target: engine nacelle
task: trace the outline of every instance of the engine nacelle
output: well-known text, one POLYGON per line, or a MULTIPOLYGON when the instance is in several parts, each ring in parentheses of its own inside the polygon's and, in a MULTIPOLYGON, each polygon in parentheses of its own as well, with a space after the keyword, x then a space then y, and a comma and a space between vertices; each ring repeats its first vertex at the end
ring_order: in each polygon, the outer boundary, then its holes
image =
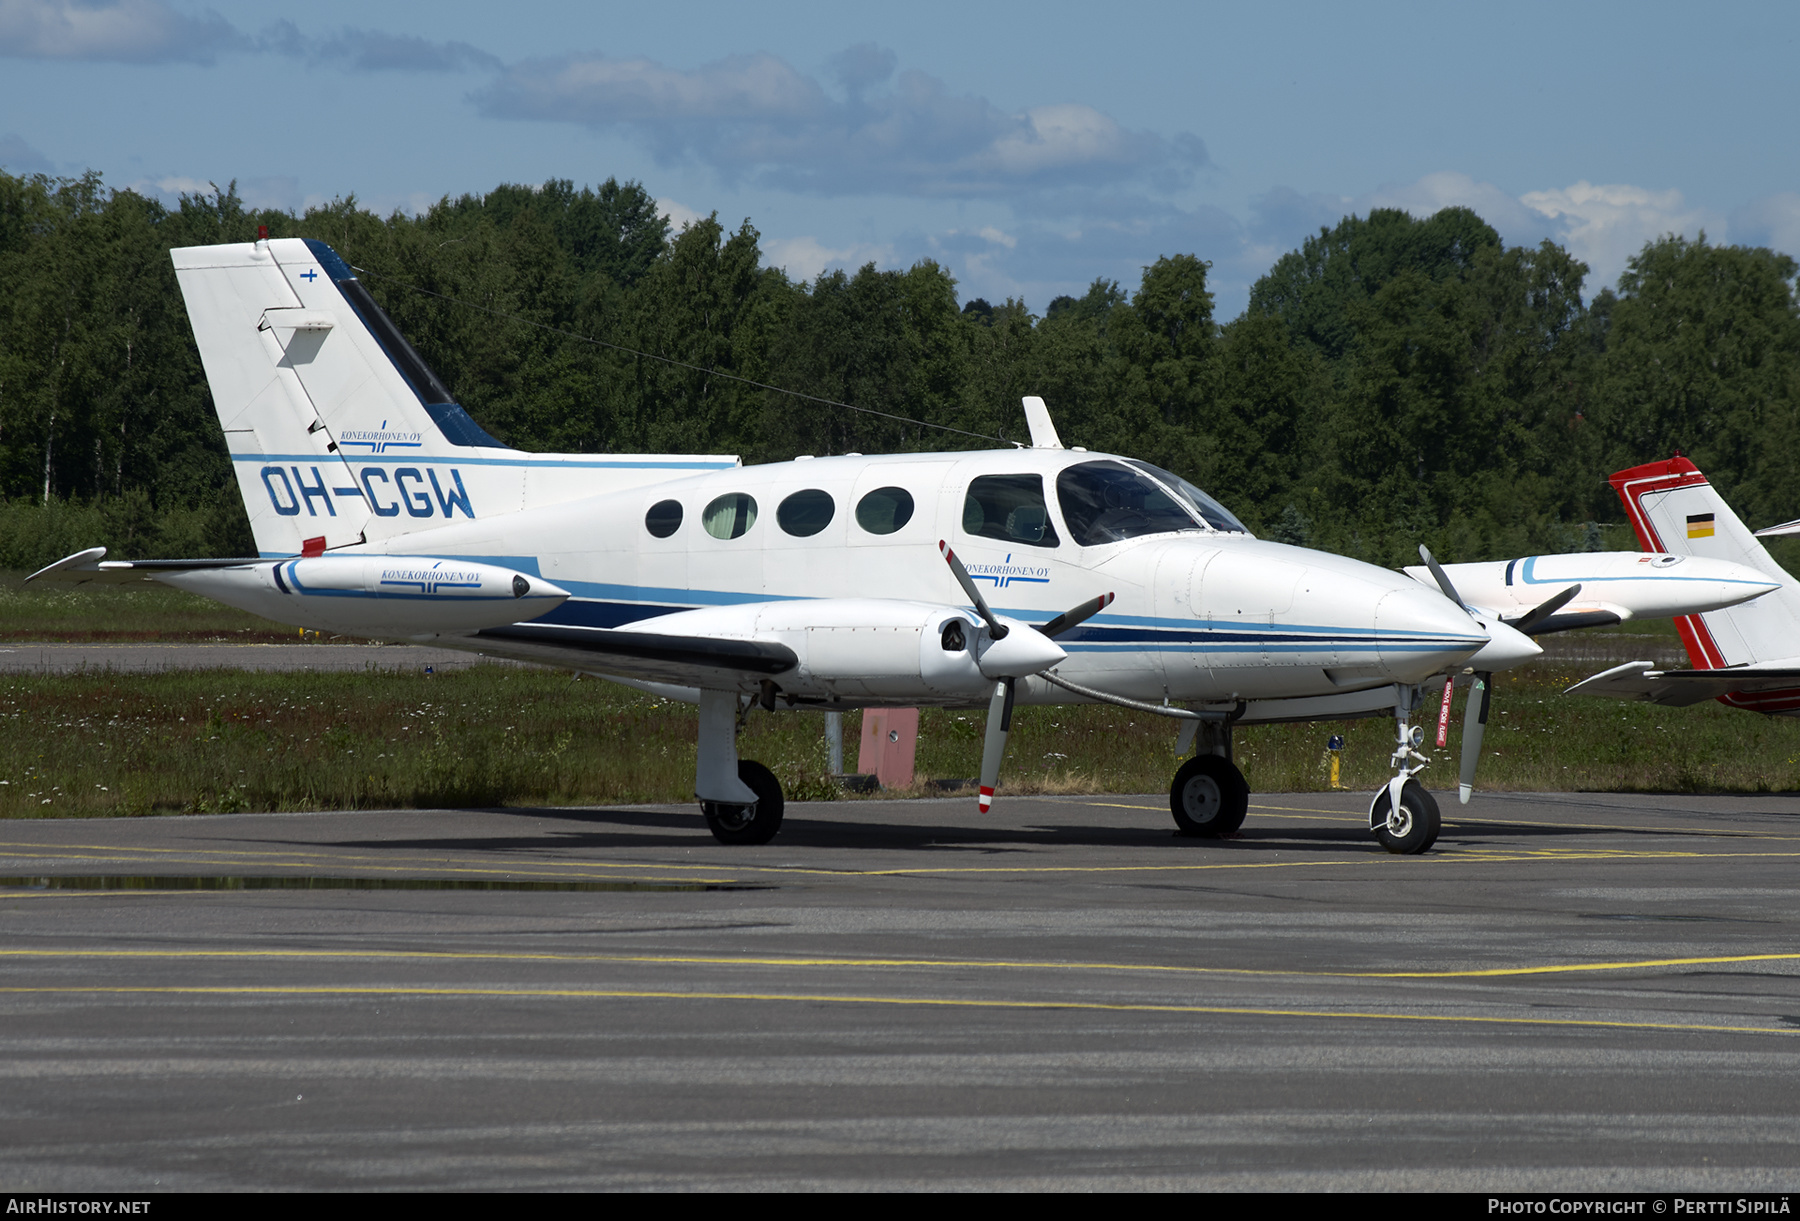
POLYGON ((776 642, 791 648, 800 660, 796 670, 779 678, 781 688, 794 694, 920 700, 971 700, 985 697, 1002 674, 1024 675, 1058 664, 1066 654, 1031 625, 1002 618, 1009 630, 1004 640, 994 641, 981 619, 971 612, 938 604, 886 599, 806 599, 708 608, 663 616, 631 626, 633 631, 776 642))
POLYGON ((331 555, 241 565, 154 573, 157 581, 194 592, 284 624, 361 636, 424 639, 443 633, 464 633, 533 619, 557 607, 571 595, 546 580, 494 565, 433 557, 370 555, 331 555))

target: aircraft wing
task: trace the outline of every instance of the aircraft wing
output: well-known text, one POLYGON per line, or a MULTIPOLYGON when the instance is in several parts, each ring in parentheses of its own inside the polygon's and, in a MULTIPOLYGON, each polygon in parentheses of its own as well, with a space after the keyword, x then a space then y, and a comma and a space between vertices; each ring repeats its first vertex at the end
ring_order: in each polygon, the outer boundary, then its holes
POLYGON ((996 637, 977 615, 952 605, 900 599, 852 599, 790 599, 714 606, 656 616, 619 629, 540 621, 512 623, 437 641, 443 645, 497 656, 665 686, 716 691, 752 691, 771 680, 791 700, 857 700, 970 703, 991 696, 996 680, 1032 675, 1068 657, 1050 637, 1107 604, 1098 598, 1040 627, 997 615, 996 620, 1007 630, 996 637))
POLYGON ((1800 659, 1789 659, 1784 663, 1695 670, 1659 670, 1649 661, 1630 662, 1597 674, 1567 688, 1564 694, 1584 694, 1647 702, 1665 706, 1687 706, 1723 696, 1800 688, 1800 659))
POLYGON ((795 669, 800 659, 790 647, 774 642, 546 624, 519 623, 458 638, 444 638, 437 643, 512 660, 685 687, 734 690, 795 669))

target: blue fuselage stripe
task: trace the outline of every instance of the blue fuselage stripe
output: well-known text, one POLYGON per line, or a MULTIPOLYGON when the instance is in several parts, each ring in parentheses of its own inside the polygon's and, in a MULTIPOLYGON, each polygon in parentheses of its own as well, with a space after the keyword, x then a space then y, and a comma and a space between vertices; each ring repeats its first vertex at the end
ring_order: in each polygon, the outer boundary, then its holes
POLYGON ((507 458, 468 457, 461 455, 427 455, 415 453, 368 454, 357 452, 341 452, 337 454, 263 454, 231 453, 232 461, 244 463, 318 463, 341 460, 353 464, 382 464, 534 467, 544 469, 644 469, 704 471, 734 469, 736 464, 720 462, 692 462, 661 460, 574 459, 534 460, 530 455, 507 458))
MULTIPOLYGON (((1163 629, 1146 626, 1094 627, 1086 625, 1057 639, 1066 651, 1094 653, 1145 651, 1198 652, 1305 652, 1332 653, 1421 650, 1439 651, 1463 646, 1475 647, 1482 643, 1479 638, 1327 627, 1244 631, 1236 625, 1215 628, 1193 624, 1163 629)), ((658 599, 663 604, 574 597, 533 622, 578 627, 620 627, 637 621, 712 605, 775 600, 765 595, 757 596, 631 588, 640 595, 685 594, 685 598, 658 599), (698 602, 709 597, 718 601, 698 602)))

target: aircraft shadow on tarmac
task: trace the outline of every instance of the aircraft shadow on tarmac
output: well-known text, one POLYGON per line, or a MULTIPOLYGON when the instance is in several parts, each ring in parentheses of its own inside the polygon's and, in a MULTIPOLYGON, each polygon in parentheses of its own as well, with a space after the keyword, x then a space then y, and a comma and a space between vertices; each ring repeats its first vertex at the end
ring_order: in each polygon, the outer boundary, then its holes
MULTIPOLYGON (((1146 809, 1143 826, 1097 826, 1091 823, 1037 821, 1008 826, 892 821, 878 817, 858 818, 850 804, 842 817, 823 817, 814 809, 788 816, 772 849, 856 849, 880 851, 930 851, 994 855, 1048 847, 1159 847, 1166 850, 1204 852, 1341 852, 1350 847, 1380 851, 1366 829, 1348 819, 1331 826, 1288 826, 1251 822, 1239 833, 1222 839, 1183 838, 1156 822, 1156 810, 1146 809)), ((739 850, 715 846, 700 819, 684 812, 627 808, 589 809, 517 807, 482 810, 486 814, 561 825, 520 831, 515 834, 309 841, 310 846, 375 851, 446 851, 535 854, 548 850, 581 852, 626 849, 704 849, 723 864, 739 858, 739 850)), ((1548 825, 1491 819, 1448 819, 1440 844, 1479 845, 1488 840, 1535 841, 1586 837, 1732 835, 1742 831, 1548 825)))

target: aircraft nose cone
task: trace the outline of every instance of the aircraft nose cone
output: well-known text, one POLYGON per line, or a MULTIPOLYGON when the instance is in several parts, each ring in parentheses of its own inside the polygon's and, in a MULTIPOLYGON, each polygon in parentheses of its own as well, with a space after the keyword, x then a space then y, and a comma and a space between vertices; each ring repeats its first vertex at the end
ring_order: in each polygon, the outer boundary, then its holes
POLYGON ((1396 585, 1379 599, 1374 616, 1382 665, 1399 682, 1417 682, 1448 667, 1467 664, 1467 659, 1491 643, 1491 635, 1465 611, 1436 590, 1426 589, 1407 579, 1404 587, 1396 585))

